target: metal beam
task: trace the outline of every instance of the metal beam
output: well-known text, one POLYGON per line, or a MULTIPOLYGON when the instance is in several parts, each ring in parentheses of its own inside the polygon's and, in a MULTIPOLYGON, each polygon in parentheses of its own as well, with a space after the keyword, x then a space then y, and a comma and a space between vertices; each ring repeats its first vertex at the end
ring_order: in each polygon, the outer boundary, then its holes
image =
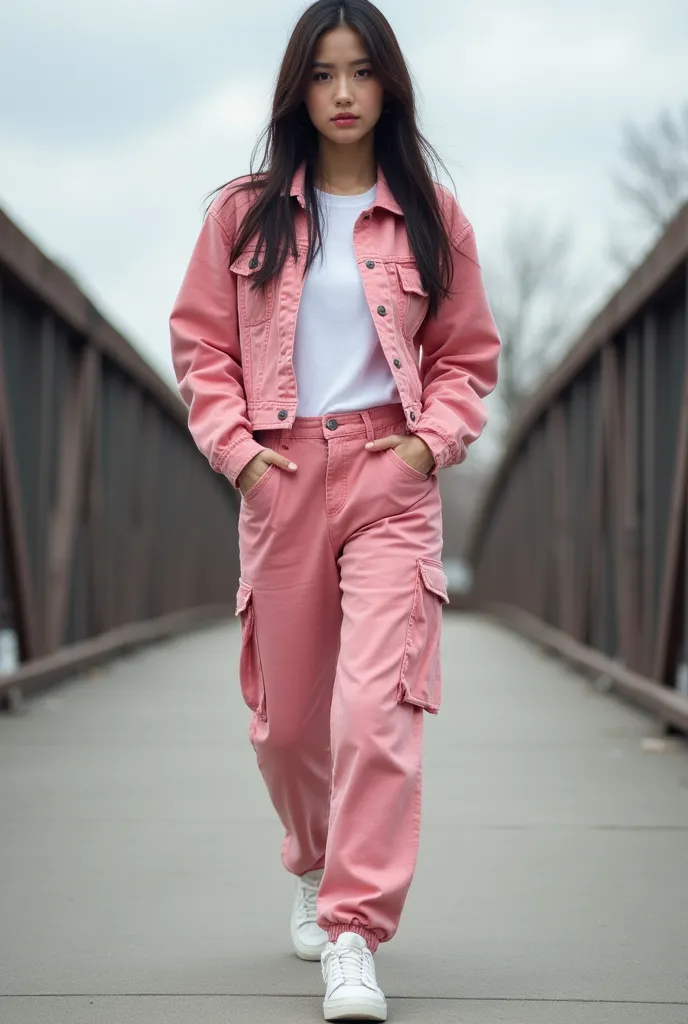
POLYGON ((16 628, 22 658, 31 658, 36 656, 40 648, 38 620, 34 588, 32 583, 28 544, 25 526, 26 520, 21 492, 13 432, 6 386, 3 334, 3 312, 4 292, 2 279, 0 277, 0 523, 4 522, 8 545, 9 585, 14 592, 13 601, 16 628))
POLYGON ((659 680, 669 682, 670 660, 679 647, 679 587, 683 565, 682 551, 686 541, 686 526, 688 479, 688 283, 687 279, 684 330, 685 357, 683 389, 678 439, 672 483, 672 493, 668 516, 668 536, 660 589, 656 639, 652 674, 659 680))

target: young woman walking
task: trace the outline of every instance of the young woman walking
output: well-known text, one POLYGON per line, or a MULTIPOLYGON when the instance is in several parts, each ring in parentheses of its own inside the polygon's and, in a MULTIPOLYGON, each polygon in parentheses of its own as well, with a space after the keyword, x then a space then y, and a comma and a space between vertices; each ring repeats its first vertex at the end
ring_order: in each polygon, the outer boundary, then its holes
POLYGON ((486 422, 482 399, 496 383, 499 339, 484 291, 472 228, 449 191, 433 181, 428 162, 435 156, 417 127, 412 83, 395 34, 370 0, 319 0, 304 12, 289 42, 278 79, 261 171, 223 187, 209 209, 171 317, 172 352, 181 394, 189 406, 189 426, 199 448, 242 494, 239 528, 241 575, 237 604, 242 633, 240 676, 243 697, 253 713, 249 733, 265 783, 285 830, 281 860, 297 882, 291 933, 298 956, 323 962, 325 1020, 386 1020, 386 1001, 376 981, 373 953, 395 934, 414 870, 419 838, 423 716, 440 708, 440 617, 448 595, 441 561, 442 531, 437 471, 460 462, 486 422))

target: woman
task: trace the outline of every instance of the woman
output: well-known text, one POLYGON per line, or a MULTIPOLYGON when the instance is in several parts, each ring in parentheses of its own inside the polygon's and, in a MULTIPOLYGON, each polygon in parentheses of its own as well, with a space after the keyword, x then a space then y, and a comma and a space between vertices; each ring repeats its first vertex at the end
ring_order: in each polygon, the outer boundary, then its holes
POLYGON ((223 187, 209 209, 171 317, 172 352, 181 393, 189 407, 189 427, 200 449, 242 494, 239 528, 241 575, 237 605, 242 631, 240 674, 243 697, 253 712, 249 735, 275 808, 284 826, 283 864, 298 879, 291 928, 297 955, 321 962, 326 985, 325 1020, 386 1020, 387 1007, 376 981, 373 953, 395 934, 414 870, 419 837, 423 716, 440 705, 439 641, 446 583, 441 564, 442 530, 437 471, 460 462, 485 425, 483 398, 496 383, 499 340, 483 289, 473 230, 449 191, 434 182, 427 163, 435 155, 416 126, 413 86, 393 29, 369 0, 319 0, 304 13, 293 32, 280 70, 261 171, 223 187))

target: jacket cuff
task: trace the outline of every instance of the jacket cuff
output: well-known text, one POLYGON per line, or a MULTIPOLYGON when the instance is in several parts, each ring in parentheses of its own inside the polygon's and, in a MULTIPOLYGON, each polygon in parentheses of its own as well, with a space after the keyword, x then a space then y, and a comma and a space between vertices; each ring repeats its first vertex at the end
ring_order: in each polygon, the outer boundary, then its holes
POLYGON ((265 450, 264 446, 259 444, 248 431, 242 431, 242 436, 234 442, 222 453, 215 466, 215 470, 227 477, 234 487, 238 489, 237 480, 242 471, 254 457, 265 450))
POLYGON ((430 449, 435 461, 434 467, 429 475, 436 475, 438 470, 455 465, 462 461, 465 456, 465 446, 459 447, 453 438, 448 438, 428 428, 424 427, 413 432, 426 443, 430 449))

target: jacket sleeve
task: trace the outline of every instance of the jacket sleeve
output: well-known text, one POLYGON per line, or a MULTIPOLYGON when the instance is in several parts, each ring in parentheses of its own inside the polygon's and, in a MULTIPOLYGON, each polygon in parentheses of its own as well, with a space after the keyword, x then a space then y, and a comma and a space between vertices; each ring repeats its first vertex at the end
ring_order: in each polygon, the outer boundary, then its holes
POLYGON ((188 425, 195 442, 216 472, 223 474, 237 487, 237 477, 250 460, 264 449, 253 438, 247 411, 239 336, 236 279, 229 269, 230 236, 215 210, 211 206, 196 243, 170 317, 170 327, 172 360, 181 396, 189 408, 188 425))
POLYGON ((473 228, 451 196, 449 223, 453 253, 453 277, 449 296, 441 302, 437 317, 427 317, 418 335, 422 352, 420 368, 423 391, 423 407, 415 431, 429 446, 435 458, 435 471, 462 462, 466 456, 468 446, 479 437, 486 423, 484 399, 495 387, 497 380, 500 339, 485 291, 473 228))

